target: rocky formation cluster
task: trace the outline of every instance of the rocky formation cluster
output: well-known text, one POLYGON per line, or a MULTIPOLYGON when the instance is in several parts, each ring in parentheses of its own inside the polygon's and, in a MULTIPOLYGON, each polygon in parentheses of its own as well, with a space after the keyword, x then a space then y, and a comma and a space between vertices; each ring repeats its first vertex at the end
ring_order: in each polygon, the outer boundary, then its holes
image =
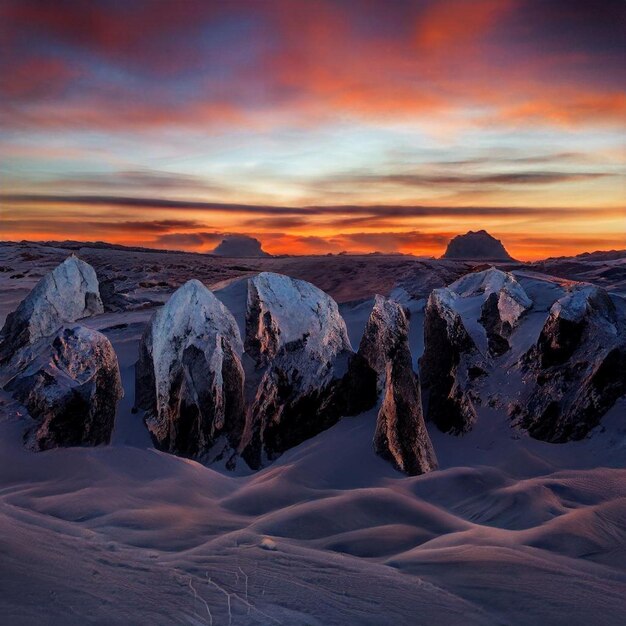
POLYGON ((508 368, 508 376, 521 376, 521 385, 512 385, 508 398, 506 389, 498 390, 510 408, 509 412, 514 424, 527 430, 532 437, 552 442, 565 442, 587 436, 617 399, 626 393, 626 324, 624 314, 605 290, 589 284, 573 283, 552 305, 534 344, 520 352, 511 351, 511 337, 533 306, 532 301, 514 275, 492 268, 486 271, 467 274, 446 288, 432 291, 426 306, 424 331, 425 349, 420 364, 427 418, 445 432, 461 434, 471 429, 477 418, 477 408, 486 394, 481 387, 484 380, 502 368, 508 368))
POLYGON ((75 324, 77 320, 103 311, 94 268, 72 255, 43 278, 7 319, 0 336, 1 385, 25 406, 34 422, 25 434, 28 445, 38 451, 60 446, 108 444, 112 433, 117 403, 123 394, 117 358, 109 340, 97 331, 75 324))
POLYGON ((154 315, 142 339, 136 373, 136 405, 145 411, 145 421, 158 448, 179 454, 205 460, 225 459, 227 467, 233 467, 239 455, 253 468, 259 468, 288 449, 328 428, 343 415, 360 412, 375 403, 375 376, 352 350, 345 325, 335 302, 326 294, 308 283, 277 274, 262 273, 248 280, 245 348, 252 370, 246 380, 242 362, 243 346, 234 318, 209 290, 197 281, 190 281, 174 293, 166 305, 154 315))
POLYGON ((427 417, 443 431, 459 434, 469 431, 477 418, 476 404, 481 400, 475 389, 476 383, 486 375, 491 365, 491 358, 500 356, 510 349, 508 339, 521 318, 532 306, 532 302, 513 275, 493 268, 483 271, 465 275, 446 288, 434 290, 429 297, 425 310, 424 336, 425 348, 420 363, 423 385, 427 399, 427 417), (479 331, 482 326, 487 345, 480 345, 483 336, 479 331))
MULTIPOLYGON (((234 468, 241 458, 254 470, 264 466, 291 448, 335 424, 341 416, 356 415, 379 403, 373 442, 376 453, 406 474, 417 475, 438 467, 424 417, 446 433, 463 434, 475 425, 488 381, 503 380, 503 372, 520 383, 502 391, 514 423, 532 436, 554 443, 584 438, 626 389, 626 315, 605 290, 582 282, 550 287, 556 294, 537 307, 522 285, 529 277, 492 268, 471 272, 430 293, 424 308, 424 348, 419 377, 412 367, 407 313, 400 302, 377 295, 357 352, 351 347, 345 322, 334 299, 308 282, 265 272, 248 279, 244 337, 230 311, 198 280, 189 280, 151 317, 141 340, 136 368, 135 401, 157 448, 171 453, 234 468), (539 333, 535 342, 527 330, 516 336, 529 314, 535 321, 525 326, 539 333)), ((73 255, 44 277, 8 318, 0 334, 0 385, 26 408, 31 419, 24 439, 35 450, 74 445, 96 445, 110 442, 117 404, 123 394, 117 358, 107 337, 76 322, 104 311, 96 271, 73 255)), ((414 296, 402 290, 416 311, 414 296)))
POLYGON ((284 452, 334 424, 342 415, 357 414, 375 405, 378 391, 383 391, 373 444, 377 452, 407 474, 420 474, 436 467, 436 458, 423 421, 418 377, 412 368, 408 339, 408 321, 399 303, 377 296, 358 354, 352 350, 343 318, 331 297, 307 282, 272 273, 262 273, 248 280, 244 349, 233 317, 209 290, 194 280, 181 287, 152 319, 142 339, 136 379, 136 404, 145 411, 145 421, 158 448, 203 460, 225 459, 227 468, 234 466, 241 456, 252 469, 260 468, 284 452), (247 381, 241 359, 249 359, 247 381))
POLYGON ((525 401, 515 406, 512 417, 534 437, 551 442, 562 442, 584 438, 598 423, 602 416, 626 390, 626 320, 605 290, 589 284, 575 284, 553 304, 536 343, 520 360, 520 367, 525 377, 526 387, 525 401))

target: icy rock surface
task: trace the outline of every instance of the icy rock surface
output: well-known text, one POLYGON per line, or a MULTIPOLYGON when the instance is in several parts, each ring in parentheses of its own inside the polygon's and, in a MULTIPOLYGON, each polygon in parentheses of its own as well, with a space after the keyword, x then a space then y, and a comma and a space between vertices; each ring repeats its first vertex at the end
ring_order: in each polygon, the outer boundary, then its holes
POLYGON ((36 451, 58 447, 84 445, 90 446, 109 443, 113 429, 117 404, 123 394, 117 358, 109 340, 99 332, 80 326, 64 326, 51 338, 40 339, 33 348, 35 356, 27 368, 18 373, 4 388, 26 407, 35 424, 27 433, 27 445, 36 451))
POLYGON ((376 373, 379 385, 383 391, 382 403, 378 413, 374 438, 374 448, 377 454, 389 461, 399 470, 411 475, 423 474, 437 467, 436 457, 423 418, 419 380, 412 368, 412 362, 408 339, 408 321, 402 308, 398 303, 376 294, 374 306, 367 323, 359 348, 359 353, 376 373))
MULTIPOLYGON (((276 356, 280 350, 289 344, 305 339, 307 353, 318 356, 312 364, 311 375, 317 375, 316 365, 332 361, 340 352, 351 349, 345 323, 339 312, 336 302, 328 295, 308 282, 269 272, 262 272, 248 281, 248 306, 246 320, 246 350, 259 364, 265 364, 276 356)), ((317 382, 302 371, 302 385, 312 384, 316 386, 317 382)))
POLYGON ((457 312, 459 296, 448 288, 433 290, 426 304, 424 326, 424 353, 420 361, 420 371, 423 387, 427 396, 427 419, 434 422, 440 430, 457 434, 469 431, 476 419, 475 398, 471 390, 472 380, 484 374, 485 368, 480 354, 472 338, 465 328, 461 315, 457 312))
POLYGON ((136 368, 136 405, 146 411, 145 420, 156 446, 163 450, 189 457, 199 457, 211 452, 213 459, 233 452, 239 444, 244 423, 243 390, 244 374, 240 359, 243 349, 240 335, 235 319, 225 306, 199 280, 190 280, 176 291, 164 306, 154 314, 141 340, 139 361, 136 368))
POLYGON ((352 350, 344 321, 335 300, 308 282, 273 273, 264 272, 248 280, 245 351, 254 359, 261 378, 249 411, 242 455, 251 467, 256 468, 332 425, 343 415, 357 413, 372 405, 375 400, 375 375, 352 350))
POLYGON ((480 297, 483 301, 480 314, 479 322, 484 328, 487 336, 489 352, 492 356, 500 356, 509 350, 508 338, 520 319, 532 306, 532 301, 528 296, 513 274, 496 269, 492 267, 484 271, 467 274, 450 285, 449 289, 463 298, 469 298, 480 297))
POLYGON ((494 293, 497 297, 497 307, 501 320, 513 327, 523 313, 532 306, 532 302, 513 274, 492 267, 483 271, 466 274, 450 285, 449 288, 460 296, 469 297, 483 294, 486 299, 494 293))
POLYGON ((471 260, 510 261, 512 259, 500 241, 492 236, 484 230, 470 231, 463 235, 459 235, 453 238, 448 245, 444 257, 445 259, 471 260))
POLYGON ((51 272, 44 276, 13 313, 9 314, 0 335, 2 339, 0 346, 0 362, 5 362, 11 359, 15 360, 16 351, 54 333, 64 324, 70 324, 80 319, 103 312, 103 305, 100 297, 98 282, 95 271, 91 266, 72 254, 51 272))
POLYGON ((571 287, 568 293, 554 303, 536 343, 520 360, 519 366, 524 373, 526 388, 524 399, 514 407, 512 414, 516 422, 526 428, 533 437, 552 442, 563 442, 583 438, 597 425, 604 414, 626 390, 626 323, 623 312, 619 310, 604 289, 588 284, 578 284, 571 287))

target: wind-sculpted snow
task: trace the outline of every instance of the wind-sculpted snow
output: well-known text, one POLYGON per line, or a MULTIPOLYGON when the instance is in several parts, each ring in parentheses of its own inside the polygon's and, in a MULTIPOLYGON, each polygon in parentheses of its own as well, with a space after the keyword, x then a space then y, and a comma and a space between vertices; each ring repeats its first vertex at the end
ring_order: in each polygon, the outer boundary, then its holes
POLYGON ((35 450, 44 450, 61 446, 96 445, 109 443, 113 429, 117 404, 123 394, 117 358, 109 340, 97 331, 79 326, 61 328, 53 337, 40 339, 34 346, 32 362, 6 385, 5 389, 26 407, 35 424, 28 432, 26 438, 28 446, 35 450))
POLYGON ((277 274, 264 272, 248 280, 245 351, 255 359, 257 369, 263 372, 248 414, 243 454, 250 467, 258 467, 286 450, 329 427, 343 415, 359 412, 372 405, 375 397, 375 376, 352 351, 345 323, 334 300, 329 296, 309 283, 277 274))
POLYGON ((139 361, 136 370, 136 405, 146 411, 145 421, 156 445, 161 449, 186 456, 196 457, 206 455, 223 435, 218 451, 213 451, 212 457, 232 454, 239 443, 244 421, 243 393, 244 375, 240 359, 243 348, 237 325, 229 310, 198 280, 191 280, 176 291, 163 308, 154 314, 141 341, 139 361))
POLYGON ((626 322, 623 312, 618 309, 606 291, 593 285, 578 284, 572 286, 567 293, 553 304, 536 343, 520 361, 526 384, 526 394, 513 410, 516 422, 527 428, 532 436, 552 442, 561 442, 584 437, 598 424, 602 416, 626 390, 626 322))
POLYGON ((437 461, 423 419, 419 380, 412 368, 412 360, 408 340, 408 321, 402 308, 398 303, 377 294, 373 309, 366 326, 359 348, 359 353, 377 374, 378 382, 383 391, 382 403, 378 413, 374 441, 375 452, 388 460, 398 469, 410 475, 422 474, 437 467, 437 461))
POLYGON ((15 352, 32 344, 42 337, 48 337, 57 331, 62 325, 72 323, 80 319, 103 312, 103 307, 99 292, 99 286, 95 271, 90 265, 72 255, 65 260, 52 271, 44 276, 13 313, 9 314, 0 335, 2 342, 0 346, 0 363, 5 363, 10 359, 15 360, 15 352))

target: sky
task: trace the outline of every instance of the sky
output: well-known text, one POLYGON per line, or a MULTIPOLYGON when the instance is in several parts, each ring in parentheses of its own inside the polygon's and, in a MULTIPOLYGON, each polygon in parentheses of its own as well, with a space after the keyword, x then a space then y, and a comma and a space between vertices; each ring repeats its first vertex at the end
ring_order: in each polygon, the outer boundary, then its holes
POLYGON ((309 254, 378 251, 440 256, 452 235, 483 228, 501 240, 514 257, 527 260, 626 246, 626 2, 619 0, 233 0, 0 0, 0 240, 100 240, 124 244, 199 251, 211 250, 228 233, 248 234, 259 238, 269 253, 309 254))

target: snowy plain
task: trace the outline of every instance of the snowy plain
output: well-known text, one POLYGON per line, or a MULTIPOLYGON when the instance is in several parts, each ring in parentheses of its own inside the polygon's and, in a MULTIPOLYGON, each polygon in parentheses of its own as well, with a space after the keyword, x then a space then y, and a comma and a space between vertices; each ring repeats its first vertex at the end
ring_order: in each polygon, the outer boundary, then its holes
MULTIPOLYGON (((83 321, 109 336, 118 356, 125 390, 110 447, 57 449, 36 454, 23 448, 20 409, 4 392, 0 399, 0 622, 8 624, 283 624, 287 625, 540 624, 623 624, 626 603, 626 399, 619 400, 587 440, 549 445, 512 428, 502 409, 482 406, 475 428, 462 438, 444 434, 428 426, 441 469, 418 477, 405 477, 373 453, 372 442, 376 411, 349 418, 291 450, 262 471, 232 473, 154 450, 140 415, 132 413, 134 370, 139 338, 155 307, 109 312, 83 321)), ((337 260, 346 275, 359 274, 354 285, 336 288, 351 343, 356 349, 376 291, 389 291, 415 259, 362 257, 337 260)), ((323 284, 324 273, 311 258, 250 261, 207 259, 202 277, 243 326, 246 276, 260 270, 282 271, 323 284)), ((99 272, 123 274, 134 295, 162 303, 178 284, 163 267, 167 255, 95 249, 78 253, 99 272), (145 287, 134 287, 133 262, 140 277, 148 265, 152 276, 145 287)), ((0 265, 10 269, 0 273, 0 323, 42 275, 69 251, 24 243, 24 247, 0 246, 0 265)), ((521 351, 538 334, 559 281, 536 275, 532 268, 519 268, 519 280, 537 304, 513 340, 521 351)), ((411 346, 415 363, 422 350, 423 299, 411 299, 411 346)), ((176 277, 193 278, 196 255, 179 255, 176 277)), ((504 376, 491 385, 516 384, 504 376)))

